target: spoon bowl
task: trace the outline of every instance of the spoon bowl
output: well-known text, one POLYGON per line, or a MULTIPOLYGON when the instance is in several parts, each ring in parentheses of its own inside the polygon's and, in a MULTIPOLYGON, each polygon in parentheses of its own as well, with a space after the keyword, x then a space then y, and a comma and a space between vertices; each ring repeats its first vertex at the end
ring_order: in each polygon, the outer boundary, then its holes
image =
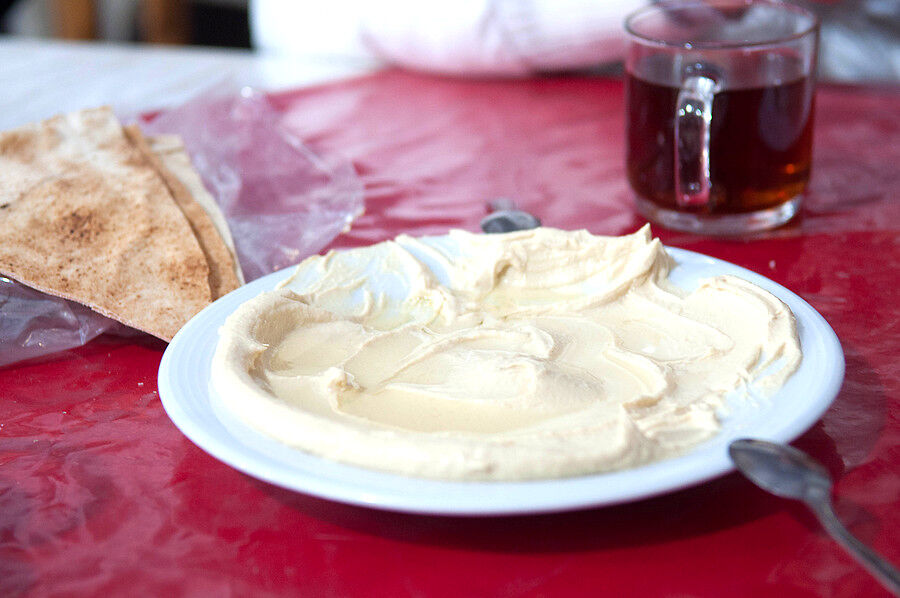
POLYGON ((536 228, 541 225, 540 220, 528 212, 512 208, 513 209, 505 209, 493 212, 481 220, 480 225, 484 233, 503 233, 536 228))
POLYGON ((828 533, 852 556, 872 574, 883 586, 894 594, 900 597, 900 572, 873 550, 850 533, 840 522, 831 504, 832 481, 826 469, 819 463, 803 452, 793 447, 755 439, 739 439, 729 445, 729 455, 740 472, 759 487, 779 497, 801 500, 812 510, 828 533))
POLYGON ((771 493, 780 497, 806 501, 830 495, 832 487, 832 479, 824 467, 805 453, 790 446, 750 439, 742 439, 733 442, 729 447, 729 455, 739 470, 758 486, 771 493))

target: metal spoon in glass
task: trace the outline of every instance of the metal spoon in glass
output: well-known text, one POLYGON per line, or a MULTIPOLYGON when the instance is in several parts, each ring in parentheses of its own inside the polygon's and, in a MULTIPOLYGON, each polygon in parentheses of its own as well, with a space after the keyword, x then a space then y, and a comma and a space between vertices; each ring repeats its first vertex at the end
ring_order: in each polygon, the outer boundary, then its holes
POLYGON ((803 452, 792 447, 759 440, 741 439, 730 443, 729 453, 738 470, 759 487, 779 497, 801 500, 812 510, 828 533, 893 594, 900 596, 900 573, 874 551, 852 535, 838 520, 831 503, 832 480, 823 466, 803 452))

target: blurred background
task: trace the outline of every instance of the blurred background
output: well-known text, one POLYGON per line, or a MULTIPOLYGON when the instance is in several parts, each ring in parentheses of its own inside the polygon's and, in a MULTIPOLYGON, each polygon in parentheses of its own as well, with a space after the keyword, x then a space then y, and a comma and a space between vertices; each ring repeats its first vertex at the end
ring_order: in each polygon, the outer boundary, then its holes
POLYGON ((248 0, 0 0, 0 33, 33 37, 49 37, 63 39, 96 40, 247 48, 251 47, 248 13, 248 0))
MULTIPOLYGON (((621 59, 621 48, 614 43, 605 46, 608 55, 592 54, 594 46, 582 44, 586 51, 570 64, 536 64, 535 59, 566 46, 571 59, 576 52, 576 41, 602 42, 622 36, 622 16, 651 0, 475 0, 464 2, 405 0, 331 0, 326 4, 302 0, 0 0, 0 34, 11 36, 254 49, 258 54, 351 59, 365 58, 409 68, 467 75, 490 74, 523 74, 511 66, 523 51, 533 53, 526 62, 546 70, 584 69, 590 60, 608 65, 621 59)), ((816 12, 823 22, 818 71, 821 79, 839 81, 900 82, 900 0, 792 0, 816 12)))

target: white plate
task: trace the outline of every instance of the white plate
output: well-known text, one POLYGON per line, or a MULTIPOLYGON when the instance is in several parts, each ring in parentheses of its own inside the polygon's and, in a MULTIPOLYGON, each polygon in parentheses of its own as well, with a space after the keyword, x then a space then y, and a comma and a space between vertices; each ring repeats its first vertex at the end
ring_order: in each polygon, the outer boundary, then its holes
POLYGON ((783 287, 755 273, 726 262, 689 251, 671 248, 667 249, 679 265, 672 271, 671 280, 684 289, 693 288, 699 279, 729 273, 765 288, 786 303, 796 316, 803 355, 799 369, 779 392, 769 399, 732 401, 732 411, 723 419, 721 433, 683 456, 623 471, 554 480, 519 482, 447 482, 405 477, 341 464, 291 448, 256 432, 219 409, 209 387, 211 361, 223 321, 243 302, 273 288, 293 270, 279 271, 245 285, 207 307, 183 327, 166 350, 159 369, 159 395, 170 418, 187 437, 212 456, 245 473, 278 486, 345 503, 413 513, 469 515, 521 514, 559 511, 621 503, 680 489, 712 479, 733 469, 727 454, 728 442, 743 436, 788 443, 817 421, 837 395, 844 375, 844 360, 839 341, 827 322, 809 304, 783 287))

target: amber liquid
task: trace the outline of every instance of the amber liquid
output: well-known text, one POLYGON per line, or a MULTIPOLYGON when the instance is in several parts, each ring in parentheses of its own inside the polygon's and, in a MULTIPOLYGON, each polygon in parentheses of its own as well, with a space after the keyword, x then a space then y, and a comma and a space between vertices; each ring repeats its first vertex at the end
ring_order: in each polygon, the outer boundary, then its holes
POLYGON ((649 82, 628 74, 626 79, 627 157, 627 172, 630 184, 639 196, 667 209, 710 215, 745 213, 776 207, 803 193, 809 180, 811 156, 813 112, 813 83, 809 76, 773 86, 723 90, 714 95, 710 133, 710 200, 708 204, 688 208, 677 206, 674 181, 674 125, 678 88, 649 82))

